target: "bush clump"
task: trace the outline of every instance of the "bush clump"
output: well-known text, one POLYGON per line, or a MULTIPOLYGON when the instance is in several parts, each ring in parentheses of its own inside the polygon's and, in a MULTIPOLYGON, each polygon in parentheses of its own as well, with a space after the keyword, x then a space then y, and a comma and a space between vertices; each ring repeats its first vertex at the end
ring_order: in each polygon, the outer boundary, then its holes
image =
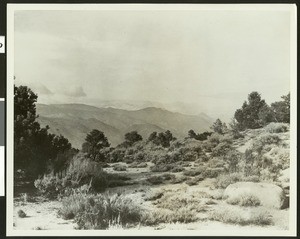
POLYGON ((127 181, 131 179, 125 175, 109 174, 103 170, 100 163, 95 162, 88 159, 79 157, 75 157, 67 169, 66 176, 60 179, 52 174, 44 175, 42 178, 35 180, 34 184, 37 189, 44 195, 49 198, 55 198, 59 195, 68 195, 72 193, 72 189, 79 188, 84 185, 90 185, 90 190, 93 192, 103 192, 107 187, 111 187, 122 186, 131 184, 127 181))
POLYGON ((161 223, 179 223, 177 222, 184 223, 188 223, 197 221, 198 219, 196 215, 195 211, 191 211, 190 209, 186 208, 181 208, 175 211, 176 212, 166 209, 164 209, 156 210, 144 215, 142 218, 142 223, 148 226, 153 226, 157 225, 161 223))
POLYGON ((234 173, 230 174, 223 174, 218 176, 216 182, 216 186, 219 188, 225 189, 226 188, 231 184, 242 181, 243 175, 240 173, 234 173))
POLYGON ((242 173, 232 173, 230 174, 222 174, 217 177, 216 183, 216 187, 219 188, 225 189, 226 188, 231 184, 233 184, 237 182, 243 182, 241 181, 248 182, 259 182, 260 180, 258 176, 254 175, 249 176, 245 177, 242 173))
POLYGON ((188 179, 185 183, 190 186, 197 185, 199 181, 203 181, 204 178, 202 176, 199 176, 195 177, 188 179))
POLYGON ((147 177, 147 181, 152 184, 155 185, 162 184, 164 180, 165 179, 161 176, 152 176, 148 178, 147 177))
POLYGON ((249 207, 259 206, 261 203, 259 198, 254 195, 249 193, 245 193, 245 194, 240 195, 237 197, 231 198, 226 200, 227 203, 234 205, 238 205, 242 206, 249 207))
POLYGON ((250 225, 257 225, 261 226, 268 225, 272 225, 273 223, 270 213, 266 211, 262 211, 261 209, 253 211, 251 214, 247 215, 242 211, 236 209, 230 208, 224 208, 222 209, 213 211, 209 216, 210 221, 211 220, 218 221, 225 223, 243 225, 241 226, 250 225))
POLYGON ((48 174, 50 175, 45 175, 41 178, 35 180, 34 182, 34 186, 45 196, 49 198, 55 198, 61 192, 62 188, 62 180, 52 174, 48 174))
POLYGON ((156 164, 158 165, 151 166, 150 169, 152 172, 166 172, 170 171, 173 167, 172 165, 168 164, 156 164))
POLYGON ((203 177, 206 178, 215 178, 219 176, 220 174, 224 172, 224 168, 223 167, 219 167, 217 168, 207 168, 203 173, 203 177))
POLYGON ((273 122, 269 124, 265 127, 265 130, 270 133, 280 133, 287 132, 288 130, 288 125, 284 123, 277 123, 273 122))
POLYGON ((81 193, 76 193, 71 195, 63 200, 63 205, 59 213, 63 218, 67 218, 69 219, 74 218, 76 223, 78 224, 78 229, 107 229, 112 226, 118 225, 122 227, 126 227, 137 224, 141 220, 142 216, 142 210, 140 206, 135 203, 132 199, 126 196, 116 194, 111 196, 106 195, 102 194, 94 195, 89 195, 81 193))
POLYGON ((125 165, 124 165, 116 164, 118 165, 114 165, 113 170, 118 171, 126 171, 127 169, 125 165))
POLYGON ((188 176, 195 176, 200 175, 203 171, 200 169, 190 169, 192 170, 187 170, 183 171, 183 175, 188 176))

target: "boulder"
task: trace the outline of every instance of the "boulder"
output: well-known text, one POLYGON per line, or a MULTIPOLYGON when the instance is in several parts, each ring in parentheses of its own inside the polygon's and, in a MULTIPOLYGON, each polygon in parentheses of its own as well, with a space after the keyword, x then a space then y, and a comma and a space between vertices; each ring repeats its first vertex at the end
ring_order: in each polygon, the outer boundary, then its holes
POLYGON ((261 205, 264 206, 273 208, 278 209, 282 209, 285 207, 286 203, 286 197, 282 188, 276 185, 269 183, 242 182, 238 182, 228 186, 225 190, 223 196, 223 198, 227 198, 228 200, 232 200, 242 196, 246 194, 248 195, 252 195, 256 197, 260 200, 261 205))
POLYGON ((289 189, 290 185, 290 168, 288 168, 286 169, 281 171, 281 175, 278 179, 279 182, 282 188, 287 189, 289 189))

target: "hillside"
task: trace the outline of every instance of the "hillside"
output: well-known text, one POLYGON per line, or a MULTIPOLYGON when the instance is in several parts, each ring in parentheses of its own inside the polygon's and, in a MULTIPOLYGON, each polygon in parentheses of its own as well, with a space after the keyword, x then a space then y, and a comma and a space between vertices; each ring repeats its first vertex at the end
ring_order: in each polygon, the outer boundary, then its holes
POLYGON ((147 138, 151 132, 155 131, 160 132, 169 130, 173 133, 175 137, 182 138, 186 137, 189 130, 192 129, 198 132, 209 130, 209 126, 212 124, 212 120, 206 114, 194 115, 187 115, 179 113, 175 113, 161 108, 150 107, 139 110, 125 110, 113 108, 99 108, 92 106, 81 104, 59 104, 51 105, 37 104, 37 112, 39 116, 38 120, 42 126, 50 125, 50 133, 61 134, 68 138, 74 147, 80 148, 87 133, 94 129, 102 130, 108 138, 112 146, 116 145, 123 142, 125 133, 135 130, 143 136, 143 138, 147 138))
MULTIPOLYGON (((287 231, 290 226, 289 192, 290 188, 290 129, 288 124, 272 123, 265 127, 257 129, 250 129, 240 132, 240 137, 236 138, 230 131, 224 135, 214 134, 204 141, 187 138, 173 141, 170 147, 165 148, 155 145, 150 142, 140 141, 129 147, 119 146, 107 155, 107 163, 104 170, 100 164, 86 158, 80 153, 73 159, 71 168, 74 175, 97 175, 109 177, 110 183, 105 193, 94 194, 86 191, 86 184, 75 190, 72 185, 72 195, 63 195, 62 199, 47 199, 44 192, 43 197, 36 190, 26 191, 22 187, 15 191, 14 210, 14 228, 26 230, 62 230, 83 229, 78 225, 85 225, 87 229, 98 229, 100 222, 105 226, 103 218, 108 214, 98 212, 103 208, 103 201, 108 201, 109 212, 126 211, 126 217, 120 217, 125 223, 129 215, 140 215, 128 224, 119 222, 115 225, 108 224, 104 229, 149 230, 210 230, 217 229, 227 231, 243 232, 253 230, 265 233, 272 231, 287 231), (18 214, 19 210, 24 211, 28 216, 22 219, 18 214)), ((48 182, 56 182, 55 186, 70 179, 66 177, 62 180, 55 176, 51 175, 44 179, 44 184, 40 188, 44 190, 44 185, 52 185, 48 182)), ((55 195, 58 193, 56 187, 47 187, 49 191, 55 195)), ((119 213, 108 218, 119 217, 119 213)), ((144 126, 136 125, 137 129, 144 126)))

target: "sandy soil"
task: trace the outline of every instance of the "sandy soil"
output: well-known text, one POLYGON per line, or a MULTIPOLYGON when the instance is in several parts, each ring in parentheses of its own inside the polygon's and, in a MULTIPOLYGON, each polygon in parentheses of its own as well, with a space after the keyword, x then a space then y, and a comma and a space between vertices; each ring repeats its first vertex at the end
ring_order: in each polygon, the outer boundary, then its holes
POLYGON ((37 202, 26 202, 28 203, 19 202, 15 203, 14 214, 14 228, 24 230, 68 230, 73 229, 77 225, 71 220, 65 220, 57 216, 57 213, 62 204, 58 201, 45 201, 40 198, 37 202), (21 209, 26 213, 26 218, 20 218, 17 213, 21 209))

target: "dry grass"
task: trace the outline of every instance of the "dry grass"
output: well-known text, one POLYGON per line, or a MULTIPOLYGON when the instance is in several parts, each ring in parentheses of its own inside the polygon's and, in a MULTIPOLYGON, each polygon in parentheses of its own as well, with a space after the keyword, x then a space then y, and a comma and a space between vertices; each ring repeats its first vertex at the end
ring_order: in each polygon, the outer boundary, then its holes
POLYGON ((146 225, 151 226, 157 225, 161 223, 179 223, 177 222, 184 223, 188 223, 193 222, 198 220, 194 211, 192 211, 188 208, 181 208, 175 211, 176 212, 166 209, 161 209, 152 211, 148 214, 145 214, 142 218, 141 222, 146 225))
POLYGON ((242 210, 236 207, 223 207, 216 210, 215 210, 209 214, 209 218, 210 220, 219 221, 224 223, 242 225, 242 226, 249 225, 258 225, 260 226, 271 225, 273 224, 272 217, 268 211, 262 210, 260 209, 262 208, 255 208, 255 210, 247 211, 242 210))
POLYGON ((78 225, 78 229, 107 229, 112 226, 116 226, 125 227, 139 223, 141 219, 142 215, 142 210, 138 204, 137 204, 129 197, 116 194, 111 196, 104 194, 93 195, 89 195, 81 193, 75 193, 67 197, 62 201, 62 207, 59 212, 59 215, 66 219, 70 219, 75 218, 75 220, 78 225))

